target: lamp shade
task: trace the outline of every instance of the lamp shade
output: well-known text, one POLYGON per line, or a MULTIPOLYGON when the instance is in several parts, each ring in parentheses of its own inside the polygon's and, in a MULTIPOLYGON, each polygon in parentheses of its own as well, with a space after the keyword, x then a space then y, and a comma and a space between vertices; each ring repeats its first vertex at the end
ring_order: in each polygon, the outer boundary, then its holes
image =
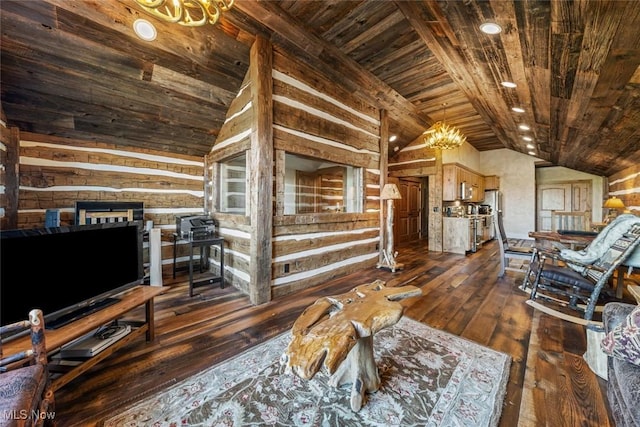
POLYGON ((392 199, 400 199, 402 198, 400 193, 396 185, 391 183, 392 184, 385 184, 381 193, 381 199, 385 200, 392 199))
POLYGON ((605 208, 614 209, 624 209, 625 205, 623 204, 622 200, 614 196, 606 200, 603 207, 605 208))

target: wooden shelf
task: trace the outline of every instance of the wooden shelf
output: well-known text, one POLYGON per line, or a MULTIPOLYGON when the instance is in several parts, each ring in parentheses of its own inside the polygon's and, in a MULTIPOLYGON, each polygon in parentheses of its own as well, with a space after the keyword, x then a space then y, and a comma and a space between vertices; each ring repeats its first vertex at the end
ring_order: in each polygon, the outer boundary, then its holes
MULTIPOLYGON (((126 313, 140 306, 145 304, 145 320, 142 324, 131 331, 128 335, 107 348, 97 355, 87 359, 61 376, 52 380, 52 386, 55 391, 92 367, 119 349, 145 333, 147 341, 152 341, 154 337, 154 316, 153 299, 170 288, 166 287, 139 285, 117 296, 121 300, 116 303, 57 329, 51 330, 45 330, 45 340, 48 354, 52 354, 63 346, 83 336, 108 323, 121 317, 126 313)), ((31 348, 30 336, 26 336, 10 341, 3 344, 4 351, 11 354, 26 350, 31 348)))

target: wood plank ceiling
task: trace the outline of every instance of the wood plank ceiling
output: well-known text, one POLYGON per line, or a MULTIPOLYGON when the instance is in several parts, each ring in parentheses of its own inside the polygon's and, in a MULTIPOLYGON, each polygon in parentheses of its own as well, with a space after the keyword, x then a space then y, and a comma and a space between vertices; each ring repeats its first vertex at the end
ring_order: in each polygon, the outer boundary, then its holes
POLYGON ((399 135, 388 151, 409 144, 434 122, 443 119, 459 128, 478 151, 506 148, 525 153, 532 151, 545 162, 607 177, 640 161, 640 1, 615 1, 469 0, 465 1, 281 0, 262 1, 239 0, 217 25, 192 28, 161 22, 146 14, 133 0, 81 1, 54 0, 28 1, 3 0, 0 4, 2 30, 0 68, 2 81, 1 104, 8 124, 27 131, 158 149, 175 154, 204 155, 209 151, 223 123, 228 106, 236 94, 248 67, 249 47, 258 33, 292 52, 366 100, 389 111, 391 134, 399 135), (133 21, 141 16, 155 23, 160 35, 151 43, 139 40, 131 29, 133 21), (504 29, 499 35, 485 35, 478 26, 491 19, 504 29), (518 85, 512 89, 500 85, 505 79, 518 85), (524 113, 513 112, 512 107, 523 107, 524 113), (527 132, 519 128, 522 123, 530 127, 527 132), (522 138, 530 137, 533 148, 522 138))

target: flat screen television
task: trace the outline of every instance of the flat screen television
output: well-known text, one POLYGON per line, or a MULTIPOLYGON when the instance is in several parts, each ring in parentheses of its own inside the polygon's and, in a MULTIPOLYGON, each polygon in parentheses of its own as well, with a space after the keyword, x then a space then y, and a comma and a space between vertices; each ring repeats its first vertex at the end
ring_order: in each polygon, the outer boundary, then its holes
POLYGON ((55 328, 115 301, 113 296, 144 281, 143 254, 143 221, 113 223, 49 228, 0 231, 0 323, 4 325, 27 318, 29 311, 35 308, 42 308, 45 318, 45 327, 55 328))

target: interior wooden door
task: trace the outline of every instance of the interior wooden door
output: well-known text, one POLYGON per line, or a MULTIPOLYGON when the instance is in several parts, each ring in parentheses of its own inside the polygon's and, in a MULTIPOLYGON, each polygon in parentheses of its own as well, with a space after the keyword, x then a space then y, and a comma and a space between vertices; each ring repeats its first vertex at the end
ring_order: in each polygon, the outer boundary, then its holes
POLYGON ((536 229, 540 231, 550 231, 553 229, 551 219, 551 213, 553 210, 560 211, 591 211, 591 181, 573 181, 571 182, 562 182, 546 184, 541 184, 537 186, 537 225, 536 229))
POLYGON ((592 196, 591 191, 591 182, 585 182, 581 181, 572 183, 572 211, 586 211, 593 212, 592 206, 591 199, 592 196))
POLYGON ((402 199, 397 200, 394 222, 394 235, 395 242, 400 243, 419 239, 420 227, 421 199, 421 186, 419 182, 408 180, 400 179, 398 186, 402 199))

